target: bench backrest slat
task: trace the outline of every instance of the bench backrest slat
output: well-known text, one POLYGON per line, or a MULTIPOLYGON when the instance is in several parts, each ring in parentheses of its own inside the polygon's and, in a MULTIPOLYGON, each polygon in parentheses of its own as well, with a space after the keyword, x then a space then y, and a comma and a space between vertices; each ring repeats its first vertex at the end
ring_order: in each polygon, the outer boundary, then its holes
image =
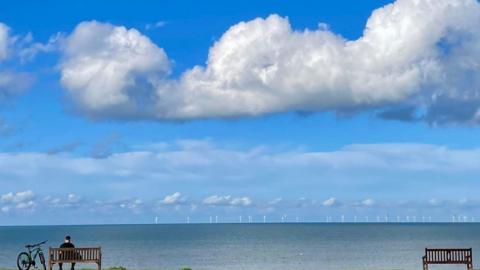
POLYGON ((52 262, 65 262, 69 261, 84 262, 97 262, 101 260, 101 247, 97 247, 93 248, 49 248, 49 257, 52 262))
POLYGON ((440 264, 445 263, 445 264, 450 263, 471 263, 472 259, 472 249, 437 249, 439 248, 433 249, 428 249, 428 247, 425 251, 425 259, 427 263, 436 263, 440 264))

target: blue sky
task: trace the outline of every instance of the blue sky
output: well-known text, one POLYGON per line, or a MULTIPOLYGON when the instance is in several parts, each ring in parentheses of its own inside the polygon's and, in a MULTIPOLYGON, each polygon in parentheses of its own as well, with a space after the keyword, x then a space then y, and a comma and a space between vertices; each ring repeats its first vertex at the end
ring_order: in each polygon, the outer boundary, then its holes
POLYGON ((478 140, 480 117, 480 32, 475 26, 480 20, 480 5, 476 0, 400 1, 353 1, 239 1, 235 2, 213 1, 200 4, 196 1, 159 2, 155 1, 87 1, 68 3, 60 1, 3 2, 0 20, 0 224, 146 223, 158 216, 161 222, 183 222, 188 215, 194 222, 207 222, 210 216, 220 216, 222 221, 233 222, 240 216, 268 217, 272 221, 290 220, 325 221, 327 216, 338 221, 340 217, 376 220, 430 217, 440 221, 480 219, 477 197, 480 151, 478 140))

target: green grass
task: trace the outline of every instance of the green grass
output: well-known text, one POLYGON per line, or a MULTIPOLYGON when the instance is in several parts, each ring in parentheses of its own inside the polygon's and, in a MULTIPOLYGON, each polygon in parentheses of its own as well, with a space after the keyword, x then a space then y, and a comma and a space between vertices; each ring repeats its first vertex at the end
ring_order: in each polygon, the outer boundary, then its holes
MULTIPOLYGON (((101 270, 129 270, 125 267, 121 266, 113 266, 115 267, 104 268, 101 270)), ((167 270, 193 270, 192 268, 184 267, 176 269, 164 269, 167 270)), ((96 270, 96 268, 76 268, 76 270, 96 270)), ((8 268, 0 267, 0 270, 19 270, 15 268, 8 268)), ((69 267, 65 268, 64 266, 64 269, 69 269, 69 267)), ((54 270, 55 270, 59 269, 55 267, 54 270)), ((157 270, 161 270, 159 269, 154 269, 157 270)))
MULTIPOLYGON (((148 269, 144 269, 147 270, 194 270, 194 269, 187 267, 181 267, 183 268, 171 269, 154 269, 156 268, 148 269)), ((105 268, 101 270, 128 270, 127 268, 119 266, 120 267, 115 267, 105 268)), ((417 269, 397 269, 399 268, 383 269, 384 270, 417 270, 422 268, 420 267, 417 269)), ((96 270, 96 268, 76 268, 76 270, 96 270)), ((17 270, 19 269, 5 268, 0 267, 0 270, 17 270)), ((58 270, 58 268, 54 268, 54 270, 58 270)), ((370 270, 368 269, 363 269, 366 270, 370 270)), ((66 268, 64 269, 68 269, 70 268, 66 268)), ((376 269, 374 270, 378 270, 380 269, 376 269)), ((479 270, 480 270, 480 269, 476 269, 479 270)))

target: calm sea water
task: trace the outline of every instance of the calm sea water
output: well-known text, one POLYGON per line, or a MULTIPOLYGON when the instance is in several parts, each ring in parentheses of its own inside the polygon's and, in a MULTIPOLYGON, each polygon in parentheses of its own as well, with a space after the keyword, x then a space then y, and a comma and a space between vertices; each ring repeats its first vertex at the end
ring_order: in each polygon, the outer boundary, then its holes
MULTIPOLYGON (((421 269, 421 258, 425 247, 473 247, 474 263, 480 263, 480 224, 468 224, 224 224, 148 225, 62 226, 10 227, 0 227, 0 267, 15 267, 16 256, 26 243, 44 240, 49 241, 45 247, 58 245, 65 234, 71 235, 77 246, 101 246, 103 251, 103 263, 105 267, 121 265, 133 269, 178 269, 183 266, 188 266, 194 269, 266 270, 275 269, 320 269, 324 270, 345 269, 421 269)), ((465 266, 434 267, 431 269, 465 269, 465 266)))

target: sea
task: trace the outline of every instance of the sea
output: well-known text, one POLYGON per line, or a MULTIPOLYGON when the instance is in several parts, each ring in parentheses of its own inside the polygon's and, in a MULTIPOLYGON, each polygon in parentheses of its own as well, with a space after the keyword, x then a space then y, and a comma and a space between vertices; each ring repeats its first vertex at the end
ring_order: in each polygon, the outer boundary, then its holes
MULTIPOLYGON (((164 270, 188 267, 197 270, 271 270, 275 269, 302 270, 312 269, 331 270, 422 269, 422 257, 426 247, 461 248, 473 248, 473 256, 474 268, 480 261, 480 224, 476 223, 401 223, 397 224, 387 223, 283 223, 279 224, 183 224, 161 225, 92 225, 70 226, 10 226, 0 227, 0 268, 16 269, 16 257, 26 244, 48 240, 44 247, 47 251, 49 246, 55 247, 59 245, 65 235, 70 235, 76 247, 101 247, 103 255, 103 267, 123 266, 129 269, 146 269, 164 270)), ((450 266, 433 266, 429 269, 467 269, 464 265, 450 266)), ((83 265, 76 268, 94 267, 92 265, 83 265)))

